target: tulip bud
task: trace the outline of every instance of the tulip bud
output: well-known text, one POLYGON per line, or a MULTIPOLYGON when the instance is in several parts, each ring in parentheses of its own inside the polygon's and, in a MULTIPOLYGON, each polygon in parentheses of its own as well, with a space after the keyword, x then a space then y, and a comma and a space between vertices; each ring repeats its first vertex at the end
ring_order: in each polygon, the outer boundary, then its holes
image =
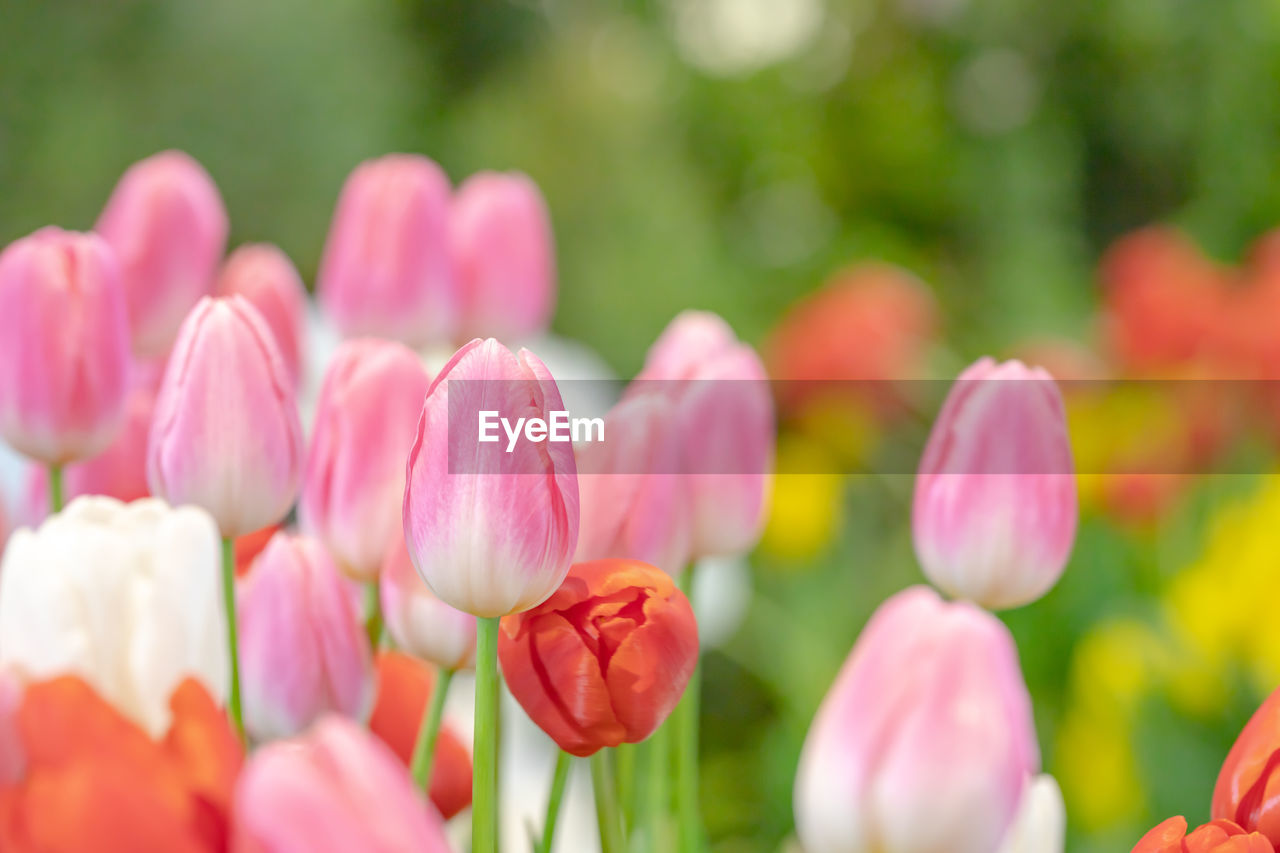
POLYGON ((97 235, 68 232, 49 226, 13 243, 0 254, 0 436, 20 452, 50 466, 95 456, 114 439, 122 423, 128 386, 128 330, 119 267, 112 251, 97 235))
POLYGON ((1279 689, 1266 699, 1250 719, 1232 747, 1221 769, 1214 789, 1211 811, 1212 818, 1233 821, 1245 829, 1263 834, 1274 844, 1280 843, 1280 767, 1280 697, 1279 689))
POLYGON ((476 649, 476 621, 473 615, 455 609, 435 596, 413 567, 402 535, 396 534, 380 574, 381 599, 385 624, 398 649, 446 669, 455 670, 474 666, 476 649))
POLYGON ((1037 771, 1039 762, 1029 696, 1020 671, 1012 635, 997 618, 967 603, 945 603, 929 588, 915 586, 884 602, 867 624, 814 719, 803 748, 795 788, 796 826, 806 853, 838 853, 873 850, 894 853, 986 853, 996 850, 1012 824, 1028 778, 1037 771))
POLYGON ((1013 361, 998 365, 985 357, 962 373, 946 399, 924 451, 916 484, 913 511, 913 529, 916 551, 928 578, 949 594, 972 600, 989 608, 1017 607, 1038 599, 1054 585, 1064 569, 1074 539, 1077 520, 1076 483, 1062 400, 1056 385, 1045 371, 1013 361))
POLYGON ((1187 834, 1187 820, 1180 816, 1167 819, 1143 836, 1130 853, 1274 853, 1273 845, 1261 834, 1248 832, 1229 820, 1215 820, 1187 834))
POLYGON ((216 527, 206 512, 193 507, 171 509, 159 500, 145 499, 126 504, 104 497, 80 497, 35 530, 21 529, 12 536, 0 565, 0 666, 13 665, 34 679, 65 673, 79 673, 115 706, 156 736, 168 727, 170 694, 186 675, 196 675, 217 699, 225 696, 228 681, 225 618, 219 602, 219 543, 216 527))
POLYGON ((320 395, 315 425, 303 480, 299 510, 303 528, 324 541, 343 571, 360 580, 374 580, 393 540, 402 537, 401 517, 406 461, 430 381, 417 355, 399 343, 374 339, 356 339, 341 343, 328 367, 320 395))
POLYGON ((306 301, 304 285, 288 256, 278 248, 269 244, 252 244, 239 247, 228 257, 219 275, 215 289, 217 296, 241 295, 256 308, 270 329, 294 388, 298 387, 301 377, 306 301))
POLYGON ((337 716, 324 717, 305 735, 293 741, 272 743, 254 752, 246 764, 236 787, 231 844, 232 853, 337 853, 344 851, 450 853, 438 814, 424 803, 407 772, 386 747, 356 723, 337 716))
POLYGON ((450 234, 459 280, 461 307, 459 340, 490 336, 503 340, 519 340, 546 330, 555 302, 554 247, 547 207, 536 184, 524 174, 483 172, 469 177, 459 188, 453 203, 450 234))
POLYGON ((1017 814, 999 849, 999 853, 1062 853, 1065 841, 1066 818, 1065 806, 1060 788, 1053 776, 1042 774, 1030 781, 1023 793, 1017 814))
POLYGON ((223 202, 210 176, 192 157, 180 151, 165 151, 134 164, 123 174, 93 229, 114 248, 120 259, 134 352, 140 355, 161 355, 170 347, 184 318, 201 297, 209 293, 226 244, 228 223, 223 202))
POLYGON ((238 589, 239 638, 246 732, 258 741, 294 736, 328 711, 363 720, 370 710, 374 690, 371 651, 345 583, 319 541, 281 533, 274 536, 238 589))
POLYGON ((297 490, 302 450, 301 427, 294 393, 268 327, 258 312, 241 296, 222 299, 204 298, 183 324, 160 389, 148 447, 148 478, 153 492, 176 504, 196 504, 212 513, 224 538, 256 531, 280 520, 289 510, 297 490))
POLYGON ((578 534, 579 510, 575 463, 571 443, 530 441, 528 430, 511 445, 506 437, 482 443, 478 413, 491 411, 511 426, 535 418, 548 421, 551 413, 565 408, 554 380, 537 357, 523 348, 515 355, 495 340, 474 340, 459 350, 436 377, 427 395, 409 458, 403 506, 403 527, 412 563, 436 595, 450 606, 481 617, 500 616, 534 607, 556 590, 567 572, 578 534))
POLYGON ((445 173, 427 157, 395 154, 361 163, 348 178, 338 200, 317 279, 317 292, 326 311, 343 335, 394 338, 415 347, 452 338, 458 304, 456 276, 449 241, 450 184, 445 173))
POLYGON ((714 556, 735 556, 750 550, 758 540, 765 524, 776 427, 772 399, 762 364, 754 350, 738 341, 731 328, 718 316, 703 312, 685 312, 674 319, 650 350, 643 370, 629 393, 659 393, 669 395, 676 403, 679 429, 684 441, 683 454, 687 499, 692 526, 692 558, 714 556))
POLYGON ((667 574, 650 565, 630 560, 604 560, 574 565, 560 588, 538 607, 504 618, 499 635, 498 652, 506 683, 525 711, 563 750, 585 757, 602 748, 643 741, 661 724, 677 704, 696 665, 698 650, 697 626, 689 602, 667 574))
POLYGON ((683 479, 679 474, 683 440, 676 417, 676 407, 666 395, 647 394, 625 399, 614 407, 605 418, 604 441, 585 443, 576 449, 581 512, 580 532, 574 562, 611 558, 632 559, 658 566, 674 576, 689 563, 691 531, 683 479))

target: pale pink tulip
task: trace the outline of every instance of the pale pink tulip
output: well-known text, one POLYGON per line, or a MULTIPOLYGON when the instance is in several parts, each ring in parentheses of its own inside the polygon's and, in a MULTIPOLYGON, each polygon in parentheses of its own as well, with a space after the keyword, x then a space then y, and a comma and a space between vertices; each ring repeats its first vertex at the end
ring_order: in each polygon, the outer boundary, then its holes
POLYGON ((153 493, 176 505, 193 503, 212 513, 224 537, 234 537, 262 529, 281 520, 288 513, 297 490, 302 457, 302 435, 295 395, 270 331, 262 317, 243 297, 233 296, 225 299, 203 298, 183 324, 159 392, 148 446, 148 479, 153 493))
POLYGON ((387 337, 415 346, 451 340, 457 320, 458 302, 456 274, 449 242, 450 185, 447 177, 433 161, 418 155, 392 154, 360 164, 347 179, 338 201, 318 274, 317 291, 325 310, 343 335, 387 337))
POLYGON ((300 515, 304 529, 323 540, 345 573, 360 580, 374 579, 386 557, 390 542, 402 536, 401 520, 406 461, 431 380, 417 355, 400 343, 375 339, 355 339, 341 343, 328 368, 320 396, 301 492, 300 515))
POLYGON ((493 442, 480 442, 479 413, 490 410, 513 427, 530 418, 545 420, 565 408, 554 380, 538 357, 523 349, 514 354, 494 339, 476 340, 462 347, 436 377, 427 396, 409 459, 403 510, 404 533, 413 564, 435 594, 451 606, 480 617, 496 617, 534 607, 556 590, 567 572, 578 536, 579 507, 574 456, 571 442, 531 441, 528 420, 513 445, 499 426, 493 442))
POLYGON ((252 754, 241 773, 235 792, 231 845, 232 853, 344 853, 357 850, 369 853, 450 853, 439 816, 415 787, 404 765, 384 744, 359 725, 339 716, 322 718, 307 734, 295 740, 268 744, 252 754))
POLYGON ((128 330, 119 268, 114 253, 99 237, 47 227, 10 245, 0 255, 0 436, 18 451, 45 464, 60 465, 100 453, 117 435, 123 422, 129 370, 128 330))
POLYGON ((224 204, 211 177, 192 157, 180 151, 166 151, 137 162, 121 176, 94 228, 114 248, 120 260, 134 350, 138 355, 159 356, 169 349, 185 317, 198 300, 210 292, 226 244, 228 223, 224 204))
POLYGON ((288 256, 277 247, 269 244, 251 244, 239 247, 228 257, 218 277, 215 291, 218 296, 242 295, 257 309, 271 330, 288 373, 296 388, 300 380, 304 348, 306 299, 304 284, 288 256))
POLYGON ((916 483, 913 512, 913 534, 917 553, 928 579, 950 594, 993 608, 1017 607, 1038 599, 1057 582, 1069 557, 1077 524, 1076 482, 1062 399, 1055 383, 1045 371, 1013 361, 998 364, 985 357, 962 373, 947 398, 924 451, 916 483))
POLYGON ((762 534, 771 482, 776 428, 772 396, 761 361, 755 351, 738 340, 731 329, 717 314, 689 311, 676 317, 651 348, 643 370, 627 395, 662 394, 670 397, 677 405, 677 419, 683 443, 682 462, 688 506, 692 523, 691 548, 693 558, 739 555, 751 549, 762 534))
POLYGON ((239 585, 237 605, 246 733, 257 741, 295 736, 322 715, 331 711, 363 721, 371 710, 374 693, 374 673, 370 643, 358 620, 345 582, 321 544, 313 539, 277 532, 239 585))
POLYGON ((578 479, 582 519, 574 563, 610 558, 634 559, 654 565, 675 576, 689 563, 691 526, 680 468, 683 440, 673 401, 665 395, 641 394, 619 402, 605 417, 604 441, 588 441, 577 447, 578 479))
POLYGON ((380 574, 381 603, 386 626, 398 650, 446 669, 455 670, 474 666, 476 647, 476 621, 474 616, 454 608, 437 598, 418 574, 411 561, 402 535, 397 534, 380 574))
POLYGON ((536 184, 524 174, 481 172, 468 178, 459 188, 454 200, 451 221, 451 240, 458 272, 461 301, 460 340, 491 336, 505 341, 525 339, 547 329, 555 303, 555 264, 552 232, 546 204, 536 184))
POLYGON ((1018 811, 1024 789, 1040 765, 1029 696, 1023 681, 1012 636, 999 620, 969 603, 945 603, 927 587, 913 587, 884 602, 867 625, 814 718, 802 751, 794 798, 797 832, 807 853, 992 853, 1005 837, 1018 811))

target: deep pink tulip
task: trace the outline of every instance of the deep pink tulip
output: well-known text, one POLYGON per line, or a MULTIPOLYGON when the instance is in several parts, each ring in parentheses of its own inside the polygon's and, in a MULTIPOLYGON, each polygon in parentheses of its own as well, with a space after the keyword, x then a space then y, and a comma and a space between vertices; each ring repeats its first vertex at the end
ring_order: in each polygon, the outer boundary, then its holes
POLYGON ((397 533, 380 574, 381 603, 386 626, 398 650, 446 669, 470 668, 474 665, 476 646, 476 621, 474 616, 454 608, 437 598, 418 574, 411 561, 402 535, 397 533))
POLYGON ((1013 361, 998 364, 984 357, 961 374, 943 406, 924 452, 916 482, 912 524, 916 550, 928 579, 948 593, 993 608, 1016 607, 1038 599, 1054 585, 1064 569, 1074 539, 1078 513, 1075 475, 1062 399, 1055 383, 1045 371, 1013 361))
POLYGON ((644 368, 628 395, 657 393, 668 396, 676 402, 679 427, 682 438, 687 504, 692 522, 691 549, 693 558, 741 554, 753 547, 763 530, 771 481, 776 428, 772 397, 762 363, 755 351, 738 340, 730 327, 716 314, 688 311, 677 316, 650 349, 644 368))
POLYGON ((257 741, 295 736, 322 715, 331 711, 362 720, 370 713, 374 696, 374 672, 369 639, 359 621, 346 583, 318 540, 277 532, 239 585, 237 606, 246 732, 257 741))
POLYGON ((446 174, 430 159, 416 155, 394 154, 360 164, 347 179, 338 201, 318 274, 317 289, 322 305, 340 331, 347 336, 373 336, 397 339, 414 347, 452 339, 456 323, 458 304, 456 273, 449 244, 450 185, 446 174))
POLYGON ((375 339, 354 339, 340 345, 328 368, 320 396, 301 492, 300 515, 303 527, 325 543, 344 572, 360 580, 375 579, 393 539, 400 536, 406 461, 431 380, 417 355, 400 343, 375 339))
POLYGON ((889 598, 871 618, 819 709, 804 743, 794 797, 797 831, 806 853, 842 853, 873 850, 885 853, 988 853, 997 849, 1016 814, 1026 784, 1040 766, 1029 695, 1023 680, 1012 636, 999 620, 969 603, 945 603, 927 587, 914 587, 889 598))
POLYGON ((415 788, 406 768, 386 746, 361 726, 340 716, 325 717, 301 738, 266 745, 252 754, 241 772, 235 792, 231 845, 232 853, 340 853, 357 850, 372 853, 450 853, 439 816, 415 788))
POLYGON ((18 451, 45 464, 62 464, 90 457, 104 449, 119 433, 125 412, 129 370, 128 331, 120 272, 114 253, 99 237, 47 227, 10 245, 0 255, 0 436, 18 451))
POLYGON ((526 418, 550 419, 550 413, 566 409, 554 380, 538 357, 523 349, 514 354, 494 339, 476 340, 462 347, 436 377, 427 396, 409 459, 403 510, 404 533, 414 565, 435 594, 449 605, 480 617, 496 617, 534 607, 556 590, 567 572, 578 536, 579 506, 574 456, 571 442, 529 441, 528 424, 511 446, 500 426, 496 441, 481 443, 478 413, 491 410, 514 427, 526 418))
POLYGON ((610 558, 634 559, 660 568, 676 576, 689 562, 691 526, 686 502, 685 479, 679 475, 683 440, 673 401, 663 394, 636 395, 617 404, 605 417, 604 442, 586 442, 577 447, 581 523, 574 563, 610 558))
POLYGON ((289 511, 297 490, 302 458, 302 434, 294 392, 270 331, 262 317, 243 297, 233 296, 225 299, 203 298, 182 326, 159 391, 148 447, 148 479, 152 492, 175 505, 194 504, 212 513, 224 538, 255 532, 281 520, 289 511))
POLYGON ((490 336, 507 341, 524 339, 547 329, 555 303, 555 264, 553 239, 547 206, 536 184, 524 174, 484 172, 469 177, 459 188, 453 203, 451 222, 452 243, 459 279, 461 306, 459 340, 490 336))
POLYGON ((216 271, 226 247, 228 220, 224 205, 212 178, 192 157, 180 151, 164 151, 136 163, 126 171, 114 189, 94 228, 114 248, 120 260, 134 350, 138 355, 159 356, 168 350, 189 310, 213 287, 216 271))
POLYGON ((239 247, 228 257, 220 272, 215 289, 218 296, 242 295, 257 309, 271 330, 288 373, 296 388, 300 380, 305 340, 305 322, 306 298, 304 285, 293 264, 284 252, 271 244, 252 244, 239 247))

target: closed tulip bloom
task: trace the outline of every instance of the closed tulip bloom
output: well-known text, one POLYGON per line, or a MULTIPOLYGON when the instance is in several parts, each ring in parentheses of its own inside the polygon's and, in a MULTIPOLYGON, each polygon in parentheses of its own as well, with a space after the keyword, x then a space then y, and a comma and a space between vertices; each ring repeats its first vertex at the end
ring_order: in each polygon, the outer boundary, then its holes
POLYGON ((319 541, 282 533, 275 535, 239 586, 237 604, 246 732, 257 741, 295 736, 325 713, 334 712, 358 719, 368 716, 374 693, 372 655, 367 635, 362 629, 345 582, 319 541))
POLYGON ((556 282, 553 239, 547 206, 536 184, 524 174, 481 172, 468 178, 457 190, 451 214, 451 242, 457 266, 461 304, 459 340, 490 336, 507 341, 527 338, 546 330, 554 307, 556 282))
POLYGON ((318 404, 315 425, 303 479, 299 511, 303 528, 324 541, 344 572, 364 581, 375 578, 394 538, 402 538, 401 519, 406 463, 430 380, 417 355, 400 343, 375 339, 357 339, 341 343, 327 370, 318 404))
POLYGON ((1274 844, 1280 844, 1280 773, 1276 773, 1280 762, 1280 689, 1268 697, 1250 719, 1229 752, 1217 779, 1213 794, 1211 816, 1216 819, 1231 820, 1247 830, 1262 833, 1274 844))
POLYGON ((337 204, 317 278, 317 290, 322 305, 339 330, 346 336, 373 336, 395 339, 416 347, 452 339, 458 311, 457 279, 449 243, 450 187, 448 178, 434 162, 422 156, 394 154, 362 163, 348 177, 337 204))
POLYGON ((802 752, 794 796, 797 830, 806 853, 988 853, 999 848, 1016 816, 1027 781, 1038 769, 1039 760, 1029 696, 1021 674, 1012 637, 999 619, 967 603, 945 603, 929 588, 915 587, 897 594, 882 605, 867 624, 812 723, 802 752))
POLYGON ((271 330, 287 372, 296 388, 301 379, 305 332, 306 293, 301 278, 287 255, 276 246, 268 244, 251 244, 237 248, 227 259, 218 276, 215 291, 218 296, 241 295, 257 309, 271 330))
POLYGON ((148 478, 153 492, 175 504, 194 504, 210 511, 225 538, 256 531, 284 518, 296 495, 302 458, 302 434, 294 392, 271 334, 260 314, 240 295, 222 299, 203 298, 182 326, 159 392, 148 448, 148 478))
POLYGON ((588 756, 602 748, 643 741, 657 728, 676 706, 695 667, 698 653, 697 622, 687 599, 668 574, 652 566, 633 560, 602 560, 574 565, 560 588, 538 607, 503 619, 498 644, 499 658, 508 688, 532 720, 564 750, 578 756, 588 756))
POLYGON ((248 759, 236 788, 231 846, 232 853, 340 853, 354 850, 382 853, 417 851, 424 853, 449 853, 439 816, 426 804, 404 768, 388 748, 358 724, 336 715, 320 720, 307 734, 293 741, 276 742, 259 749, 248 759))
POLYGON ((632 397, 617 404, 605 418, 604 441, 586 442, 577 448, 577 457, 581 520, 575 562, 612 558, 634 559, 654 565, 675 576, 689 563, 691 530, 683 478, 679 475, 683 442, 673 402, 667 396, 650 394, 632 397))
POLYGON ((209 294, 226 245, 228 222, 224 204, 210 176, 192 157, 180 151, 165 151, 131 165, 116 186, 94 228, 116 251, 121 263, 134 351, 140 355, 161 355, 170 347, 185 317, 202 296, 209 294))
POLYGON ((761 361, 753 349, 738 341, 731 328, 720 318, 712 313, 687 311, 676 317, 649 351, 643 371, 630 392, 667 394, 676 402, 679 428, 684 442, 683 453, 688 511, 692 522, 691 543, 692 557, 735 556, 752 549, 763 531, 772 474, 776 425, 771 393, 761 361))
POLYGON ((1065 842, 1066 819, 1065 806, 1060 788, 1053 776, 1042 774, 1030 781, 1023 793, 1017 813, 999 849, 999 853, 1062 853, 1065 842))
POLYGON ((118 434, 125 411, 129 366, 128 329, 119 267, 113 251, 98 237, 47 227, 13 243, 0 254, 0 436, 16 450, 47 465, 59 465, 93 456, 104 449, 118 434))
POLYGON ((947 593, 993 608, 1017 607, 1039 599, 1057 582, 1069 556, 1077 525, 1076 481, 1062 399, 1055 383, 1045 371, 1013 361, 998 364, 985 357, 962 373, 945 401, 924 451, 916 482, 913 511, 913 531, 916 551, 927 577, 947 593))
POLYGON ((396 534, 380 575, 380 591, 385 625, 398 648, 422 660, 453 670, 474 666, 476 649, 476 620, 472 614, 457 610, 435 596, 413 567, 402 535, 396 534))
POLYGON ((1189 834, 1187 820, 1180 816, 1167 819, 1143 836, 1130 853, 1274 853, 1274 847, 1266 837, 1258 833, 1248 832, 1229 820, 1215 820, 1198 828, 1189 834))
POLYGON ((218 596, 220 547, 216 527, 207 513, 191 506, 173 509, 153 498, 127 504, 105 497, 81 497, 35 530, 21 529, 9 540, 0 569, 0 666, 13 665, 34 679, 69 673, 81 675, 109 701, 155 736, 169 725, 169 696, 185 676, 196 676, 218 700, 227 691, 226 624, 218 596))
POLYGON ((528 418, 550 419, 550 412, 565 410, 555 381, 538 358, 524 348, 514 354, 495 340, 475 340, 458 350, 430 386, 409 457, 403 505, 403 528, 412 562, 435 594, 448 605, 480 617, 496 617, 534 607, 557 589, 567 572, 578 536, 579 510, 574 453, 568 442, 540 442, 521 437, 507 453, 507 440, 480 442, 478 412, 493 411, 513 425, 528 418))

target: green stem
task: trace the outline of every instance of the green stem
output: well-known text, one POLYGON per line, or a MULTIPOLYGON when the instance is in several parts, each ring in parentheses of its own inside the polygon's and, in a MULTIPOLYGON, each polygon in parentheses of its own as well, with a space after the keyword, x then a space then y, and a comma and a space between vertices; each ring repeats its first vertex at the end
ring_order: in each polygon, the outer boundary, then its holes
POLYGON ((51 464, 48 468, 48 487, 51 512, 55 514, 62 510, 64 503, 64 478, 63 466, 56 464, 51 464))
MULTIPOLYGON (((698 797, 699 780, 698 775, 698 735, 701 669, 700 660, 673 715, 675 744, 677 820, 680 853, 695 853, 702 849, 702 833, 698 797)), ((691 563, 682 579, 682 585, 692 604, 694 567, 691 563)))
POLYGON ((455 671, 450 669, 439 669, 430 704, 425 708, 419 731, 416 739, 410 767, 412 777, 419 788, 425 792, 429 790, 429 785, 434 752, 442 720, 446 696, 455 671))
POLYGON ((601 846, 601 853, 624 853, 625 847, 621 818, 610 760, 611 749, 606 748, 598 751, 590 758, 590 764, 601 846))
POLYGON ((554 768, 552 782, 542 834, 536 848, 536 853, 550 853, 569 771, 571 766, 572 758, 569 753, 559 750, 554 768))
POLYGON ((498 694, 499 678, 497 664, 498 617, 484 618, 477 618, 477 643, 475 697, 472 823, 472 853, 497 853, 497 782, 498 694))
POLYGON ((671 739, 672 723, 666 720, 641 746, 644 759, 642 765, 646 787, 641 798, 638 825, 644 826, 646 835, 644 849, 654 851, 667 850, 666 839, 670 801, 669 777, 671 761, 671 739))
POLYGON ((381 607, 379 581, 376 579, 365 584, 364 596, 366 619, 366 629, 372 650, 376 654, 381 642, 383 630, 383 619, 381 607))
POLYGON ((638 744, 624 742, 614 748, 614 768, 616 780, 616 788, 625 826, 636 826, 637 788, 636 783, 638 744))
POLYGON ((230 681, 229 712, 236 731, 243 744, 245 737, 242 708, 237 630, 235 579, 235 554, 233 537, 224 537, 222 541, 222 566, 223 596, 227 627, 228 654, 230 667, 230 681))

